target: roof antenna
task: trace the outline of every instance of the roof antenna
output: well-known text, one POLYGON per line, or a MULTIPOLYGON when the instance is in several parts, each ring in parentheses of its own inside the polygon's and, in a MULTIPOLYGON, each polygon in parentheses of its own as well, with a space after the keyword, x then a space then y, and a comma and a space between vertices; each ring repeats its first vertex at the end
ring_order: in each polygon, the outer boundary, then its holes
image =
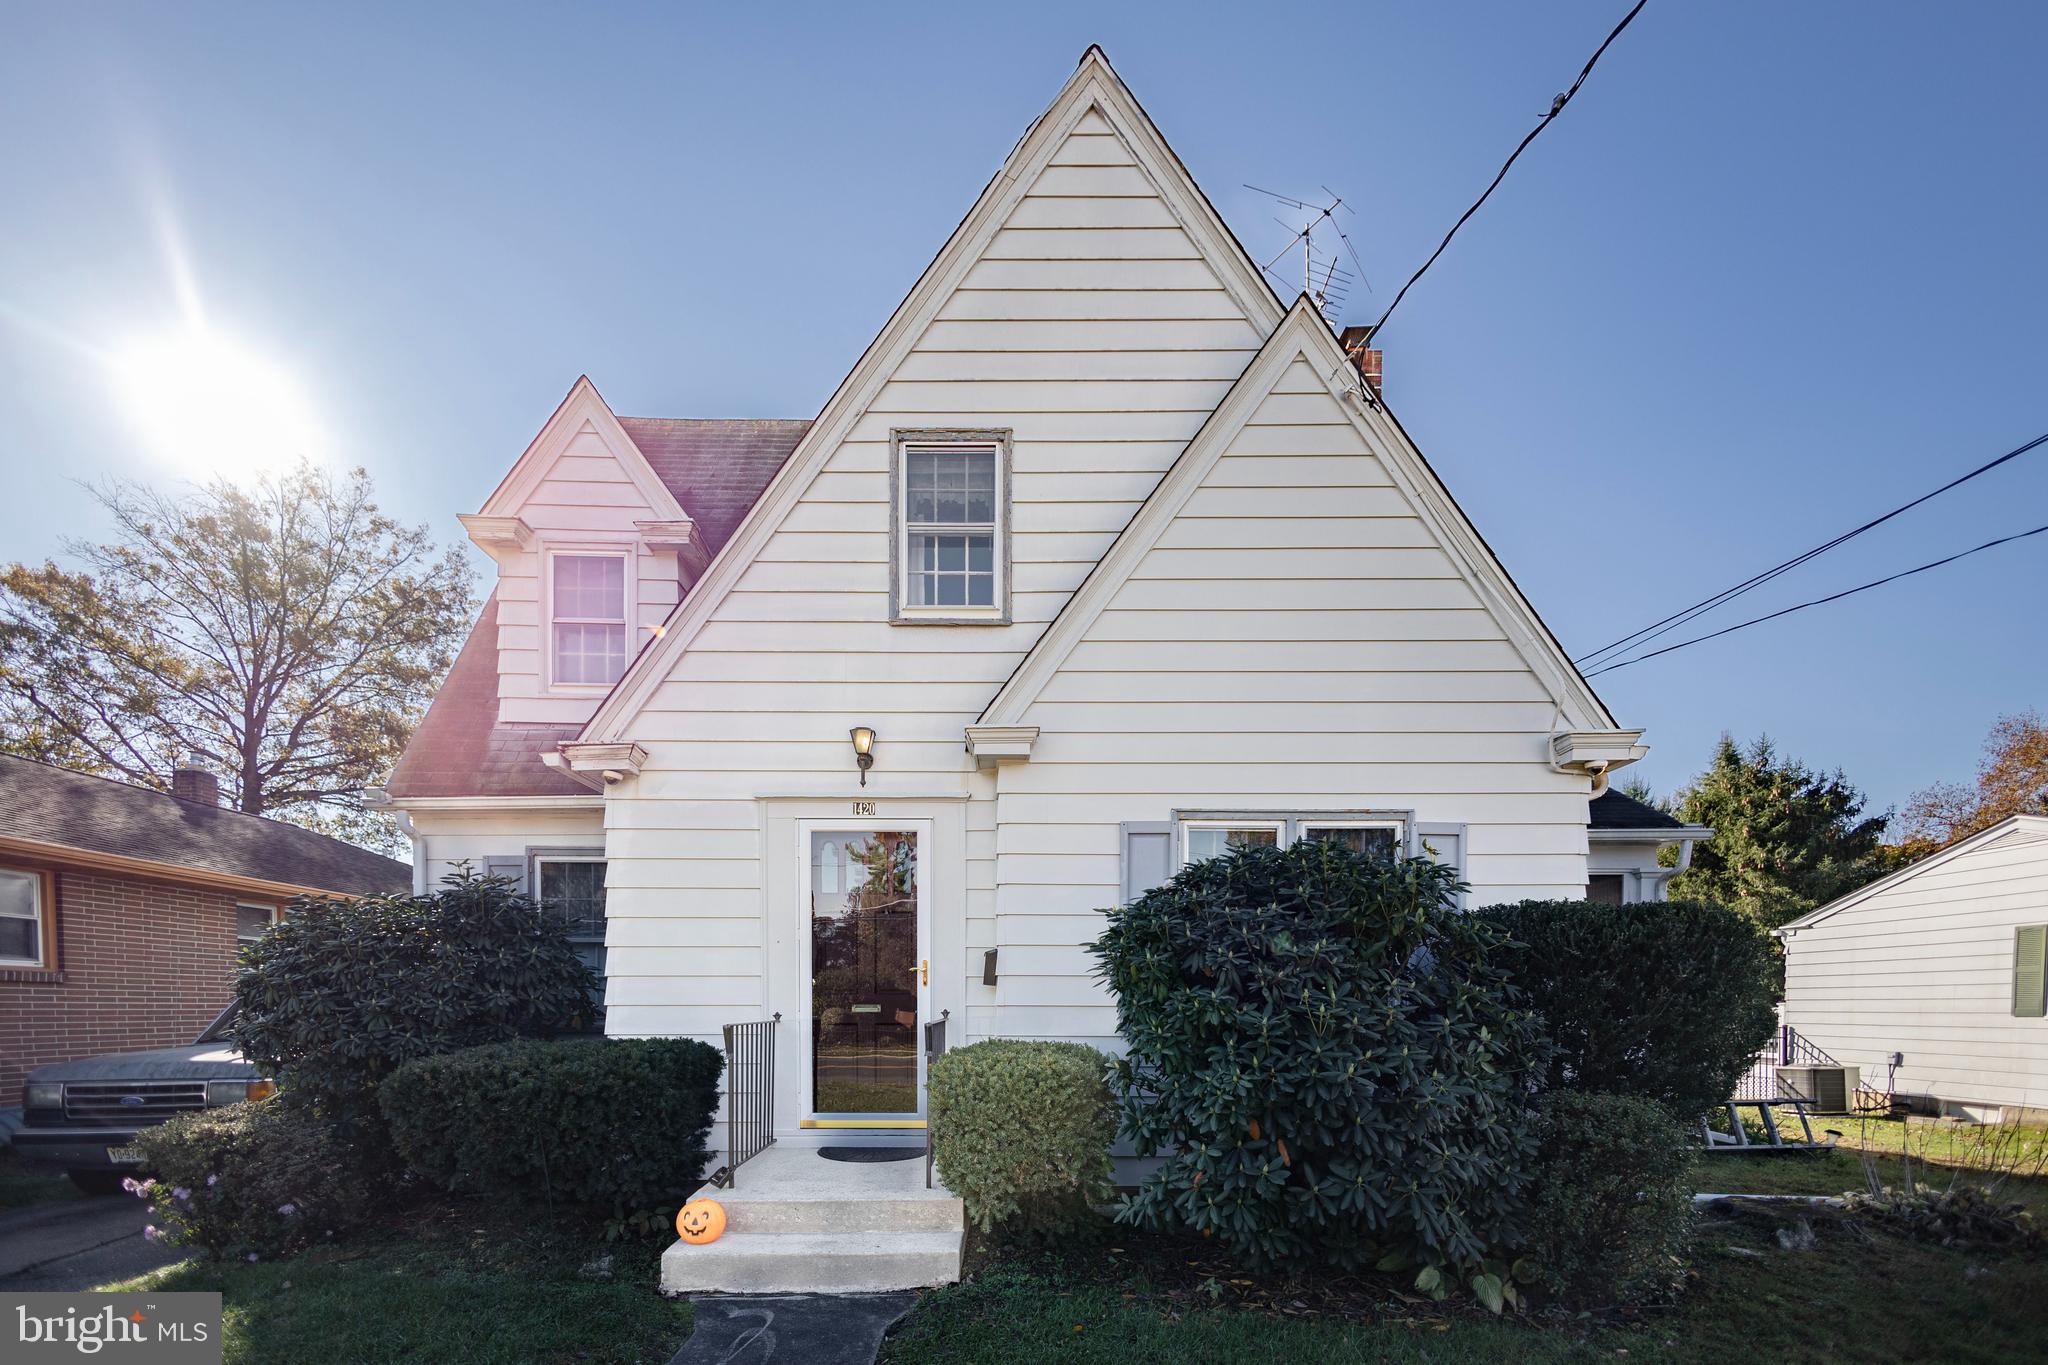
POLYGON ((1278 217, 1274 220, 1291 233, 1289 244, 1259 268, 1285 289, 1288 285, 1273 269, 1285 257, 1299 248, 1302 255, 1301 292, 1308 296, 1328 323, 1336 324, 1352 286, 1361 282, 1370 293, 1371 287, 1355 247, 1336 216, 1337 209, 1355 213, 1345 201, 1325 186, 1321 188, 1329 203, 1319 204, 1247 184, 1243 187, 1268 197, 1306 216, 1299 227, 1278 217), (1324 248, 1317 239, 1318 231, 1337 235, 1353 269, 1344 269, 1335 252, 1324 248))

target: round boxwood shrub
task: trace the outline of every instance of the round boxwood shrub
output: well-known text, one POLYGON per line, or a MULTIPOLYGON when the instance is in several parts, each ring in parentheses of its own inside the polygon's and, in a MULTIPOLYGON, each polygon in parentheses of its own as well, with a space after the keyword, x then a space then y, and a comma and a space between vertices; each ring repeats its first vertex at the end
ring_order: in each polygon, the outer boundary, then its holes
POLYGON ((1053 1236, 1070 1232, 1093 1219, 1091 1205, 1106 1201, 1111 1194, 1109 1146, 1115 1133, 1115 1112, 1106 1077, 1109 1058, 1081 1043, 989 1040, 944 1053, 930 1068, 928 1097, 935 1163, 945 1185, 962 1199, 968 1216, 984 1233, 999 1229, 1012 1236, 1053 1236))
POLYGON ((235 991, 239 1010, 231 1034, 243 1053, 320 1114, 363 1127, 367 1140, 377 1139, 377 1085, 405 1061, 461 1048, 572 1029, 590 1018, 598 982, 569 944, 566 923, 515 891, 506 879, 479 877, 465 870, 446 879, 436 894, 369 897, 350 901, 300 900, 283 921, 245 951, 235 991))
POLYGON ((1119 1214, 1144 1226, 1183 1226, 1213 1237, 1255 1264, 1294 1266, 1419 1266, 1424 1289, 1448 1288, 1447 1272, 1472 1282, 1482 1298, 1497 1304, 1504 1284, 1487 1257, 1513 1239, 1534 1146, 1528 1072, 1541 1039, 1493 960, 1500 932, 1451 906, 1455 875, 1429 861, 1363 857, 1326 842, 1302 841, 1288 848, 1249 848, 1195 865, 1118 911, 1094 947, 1130 1051, 1112 1073, 1126 1132, 1141 1154, 1165 1156, 1119 1214))
POLYGON ((379 1096, 395 1147, 412 1170, 454 1193, 502 1195, 626 1216, 664 1207, 670 1215, 702 1178, 723 1060, 718 1050, 692 1039, 587 1039, 529 1040, 467 1049, 407 1062, 383 1082, 379 1096))
POLYGON ((1505 960, 1515 982, 1542 1017, 1551 1045, 1546 1086, 1634 1095, 1658 1101, 1686 1120, 1726 1102, 1754 1053, 1768 1042, 1776 1026, 1777 982, 1775 950, 1765 930, 1732 909, 1708 903, 1672 902, 1608 905, 1585 901, 1527 901, 1480 912, 1516 944, 1505 960))
POLYGON ((216 1257, 281 1255, 344 1233, 378 1212, 379 1185, 360 1178, 358 1153, 333 1125, 312 1115, 302 1106, 281 1098, 182 1114, 136 1135, 148 1180, 123 1182, 154 1205, 154 1217, 145 1235, 207 1250, 216 1257))
POLYGON ((1557 1090, 1544 1098, 1539 1123, 1541 1145, 1533 1188, 1527 1261, 1537 1282, 1565 1303, 1598 1308, 1671 1291, 1683 1274, 1685 1248, 1696 1220, 1690 1190, 1696 1158, 1690 1132, 1666 1107, 1641 1097, 1557 1090))

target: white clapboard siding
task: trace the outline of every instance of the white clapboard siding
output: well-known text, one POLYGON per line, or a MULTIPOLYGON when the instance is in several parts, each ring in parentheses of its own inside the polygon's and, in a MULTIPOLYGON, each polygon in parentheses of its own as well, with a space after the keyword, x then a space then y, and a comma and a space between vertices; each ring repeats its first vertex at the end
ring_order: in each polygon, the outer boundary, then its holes
POLYGON ((1788 932, 1785 1020, 1807 1039, 1843 1063, 1861 1066, 1866 1082, 1883 1084, 1891 1055, 1905 1054, 1893 1082, 1897 1092, 1963 1104, 2048 1108, 2048 1018, 2014 1015, 2015 933, 2022 926, 2048 924, 2048 831, 2022 826, 1897 877, 1812 924, 1788 932))

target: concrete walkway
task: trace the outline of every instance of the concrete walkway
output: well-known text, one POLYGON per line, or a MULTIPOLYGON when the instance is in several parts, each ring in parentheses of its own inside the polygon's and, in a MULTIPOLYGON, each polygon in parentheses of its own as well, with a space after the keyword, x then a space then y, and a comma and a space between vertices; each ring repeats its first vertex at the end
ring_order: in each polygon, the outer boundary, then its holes
POLYGON ((695 1331, 669 1365, 872 1365, 886 1330, 918 1300, 916 1293, 861 1295, 711 1296, 694 1298, 695 1331))
POLYGON ((127 1193, 51 1204, 0 1213, 0 1289, 12 1291, 78 1291, 113 1280, 129 1278, 184 1258, 186 1253, 144 1239, 141 1232, 151 1213, 145 1202, 127 1193))

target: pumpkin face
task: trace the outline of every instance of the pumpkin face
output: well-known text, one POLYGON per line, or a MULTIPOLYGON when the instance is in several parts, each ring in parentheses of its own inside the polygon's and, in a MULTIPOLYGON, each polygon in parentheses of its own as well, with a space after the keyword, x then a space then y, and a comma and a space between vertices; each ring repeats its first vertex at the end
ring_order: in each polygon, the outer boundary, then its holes
POLYGON ((693 1244, 706 1244, 717 1240, 726 1229, 727 1215, 721 1204, 709 1199, 698 1199, 685 1204, 677 1215, 676 1225, 678 1234, 683 1241, 693 1244))

